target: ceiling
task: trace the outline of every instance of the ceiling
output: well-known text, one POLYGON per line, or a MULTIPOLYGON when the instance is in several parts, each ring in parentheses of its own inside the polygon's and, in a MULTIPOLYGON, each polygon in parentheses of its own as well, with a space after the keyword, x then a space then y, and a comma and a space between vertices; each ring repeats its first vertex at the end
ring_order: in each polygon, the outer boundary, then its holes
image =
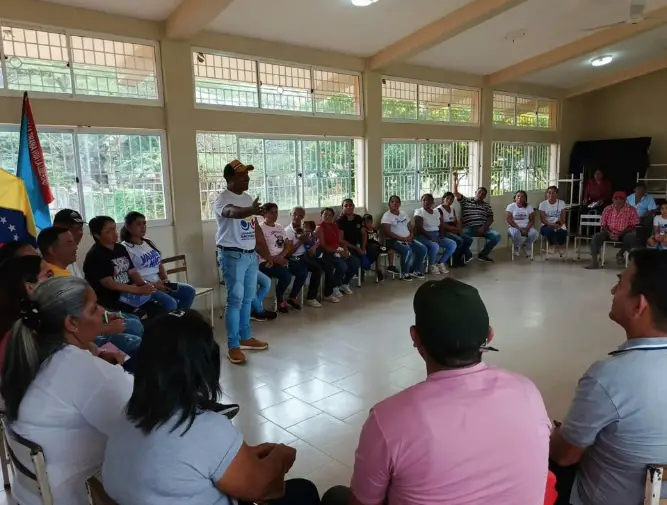
MULTIPOLYGON (((575 88, 593 80, 598 80, 655 58, 667 56, 667 11, 661 27, 613 43, 594 51, 585 51, 587 38, 602 32, 585 31, 587 28, 621 21, 627 17, 630 0, 523 0, 494 16, 481 17, 467 29, 457 31, 419 47, 420 51, 408 51, 398 59, 408 63, 479 75, 490 75, 574 42, 582 44, 582 50, 565 62, 559 61, 549 68, 540 68, 513 75, 511 80, 563 88, 575 88), (590 66, 590 59, 603 54, 614 55, 613 64, 597 68, 590 66)), ((353 7, 349 0, 233 0, 223 11, 204 18, 202 29, 223 33, 333 51, 363 57, 370 57, 422 28, 468 4, 481 4, 480 0, 381 0, 366 8, 353 7)), ((179 4, 179 0, 44 0, 52 2, 156 21, 166 20, 179 4)), ((647 0, 646 12, 667 7, 667 0, 647 0)), ((192 4, 214 4, 216 0, 181 0, 192 4)), ((497 4, 509 0, 492 0, 497 4)))

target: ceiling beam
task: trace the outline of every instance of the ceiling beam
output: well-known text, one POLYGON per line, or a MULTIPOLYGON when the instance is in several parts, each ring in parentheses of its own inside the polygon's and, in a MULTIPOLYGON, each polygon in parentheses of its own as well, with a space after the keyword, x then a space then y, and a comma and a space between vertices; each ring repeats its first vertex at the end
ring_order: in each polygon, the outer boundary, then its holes
POLYGON ((625 70, 621 70, 609 76, 591 81, 579 87, 574 88, 567 91, 566 96, 568 98, 577 96, 606 87, 610 86, 661 70, 667 68, 667 56, 648 61, 625 70))
POLYGON ((528 0, 473 0, 443 17, 421 28, 415 32, 384 48, 369 58, 368 66, 369 70, 376 70, 398 61, 403 60, 422 52, 482 23, 527 1, 528 0))
POLYGON ((646 19, 635 24, 623 24, 600 30, 590 35, 556 48, 495 72, 485 77, 485 86, 493 86, 517 79, 521 77, 565 62, 605 48, 622 41, 652 30, 667 23, 667 6, 646 13, 646 19))
POLYGON ((166 21, 166 37, 170 39, 177 39, 184 40, 192 37, 202 30, 231 4, 233 0, 183 0, 171 14, 166 21))

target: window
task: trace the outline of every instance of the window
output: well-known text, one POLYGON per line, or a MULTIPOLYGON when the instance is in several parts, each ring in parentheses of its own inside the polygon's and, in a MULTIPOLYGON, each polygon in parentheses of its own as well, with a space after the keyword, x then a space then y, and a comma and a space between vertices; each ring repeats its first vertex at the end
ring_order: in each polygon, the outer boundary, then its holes
POLYGON ((518 95, 499 92, 494 92, 493 97, 493 121, 494 125, 520 128, 537 129, 555 129, 558 109, 558 101, 544 98, 527 97, 518 95))
POLYGON ((383 82, 382 97, 382 115, 384 119, 465 124, 478 123, 478 107, 479 91, 474 89, 460 88, 448 86, 425 84, 384 78, 383 82))
POLYGON ((66 94, 73 96, 90 96, 126 99, 159 100, 157 72, 156 46, 131 42, 70 34, 65 31, 46 30, 13 26, 3 22, 0 26, 2 35, 0 47, 2 87, 11 90, 66 94))
POLYGON ((361 116, 360 81, 359 75, 319 69, 306 66, 301 66, 243 58, 230 55, 202 52, 193 52, 193 62, 196 103, 215 106, 257 108, 306 114, 353 116, 361 116))
MULTIPOLYGON (((62 208, 71 208, 80 211, 87 220, 97 215, 109 215, 120 223, 127 212, 134 210, 141 212, 154 224, 164 224, 168 219, 167 211, 163 149, 163 136, 158 133, 127 133, 123 132, 105 133, 81 133, 77 130, 44 128, 38 132, 43 150, 51 188, 55 199, 50 208, 52 215, 62 208)), ((0 131, 0 166, 12 173, 16 173, 19 145, 18 127, 0 131)))
POLYGON ((383 201, 387 202, 392 195, 396 194, 404 201, 418 201, 424 193, 432 193, 436 199, 452 189, 452 173, 458 172, 460 191, 464 194, 469 194, 474 187, 477 169, 477 143, 469 141, 383 141, 383 201))
POLYGON ((546 144, 513 143, 503 142, 493 142, 492 151, 491 194, 496 195, 515 192, 519 190, 546 190, 550 180, 556 168, 556 159, 557 149, 555 145, 546 144))
POLYGON ((250 176, 249 194, 260 197, 260 201, 276 203, 281 210, 287 210, 298 204, 310 209, 328 206, 339 206, 344 198, 355 197, 356 164, 360 161, 360 142, 353 139, 307 138, 277 138, 202 132, 197 134, 197 143, 202 219, 214 219, 213 204, 218 193, 226 187, 223 172, 224 166, 234 158, 256 167, 250 176))

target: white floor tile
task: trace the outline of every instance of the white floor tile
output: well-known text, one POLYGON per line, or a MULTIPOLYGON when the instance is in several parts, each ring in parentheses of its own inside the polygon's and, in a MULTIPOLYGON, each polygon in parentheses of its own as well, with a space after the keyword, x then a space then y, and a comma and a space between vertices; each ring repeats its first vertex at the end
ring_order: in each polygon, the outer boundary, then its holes
POLYGON ((322 452, 311 445, 301 440, 297 440, 289 444, 297 450, 297 456, 294 464, 285 478, 302 478, 322 467, 334 461, 331 457, 322 452))
POLYGON ((341 391, 333 395, 313 403, 314 406, 331 415, 339 419, 343 420, 359 412, 368 410, 371 406, 369 401, 366 401, 362 398, 346 391, 341 391))
POLYGON ((310 380, 289 388, 285 390, 285 392, 308 403, 313 403, 333 395, 340 392, 342 390, 335 386, 316 378, 310 380))
POLYGON ((291 399, 268 408, 261 411, 261 415, 271 421, 284 428, 288 428, 298 423, 316 416, 322 412, 320 410, 296 398, 291 399))

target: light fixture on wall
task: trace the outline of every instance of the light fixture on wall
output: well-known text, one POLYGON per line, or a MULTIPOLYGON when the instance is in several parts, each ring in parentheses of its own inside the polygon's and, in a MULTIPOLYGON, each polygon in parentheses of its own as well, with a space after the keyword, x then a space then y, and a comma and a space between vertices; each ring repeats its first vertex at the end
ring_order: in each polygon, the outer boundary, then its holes
POLYGON ((603 66, 608 64, 612 62, 613 58, 611 55, 606 55, 604 56, 598 57, 592 60, 591 63, 592 66, 597 67, 603 66))
POLYGON ((359 7, 365 7, 377 2, 379 0, 350 0, 353 5, 359 7))

